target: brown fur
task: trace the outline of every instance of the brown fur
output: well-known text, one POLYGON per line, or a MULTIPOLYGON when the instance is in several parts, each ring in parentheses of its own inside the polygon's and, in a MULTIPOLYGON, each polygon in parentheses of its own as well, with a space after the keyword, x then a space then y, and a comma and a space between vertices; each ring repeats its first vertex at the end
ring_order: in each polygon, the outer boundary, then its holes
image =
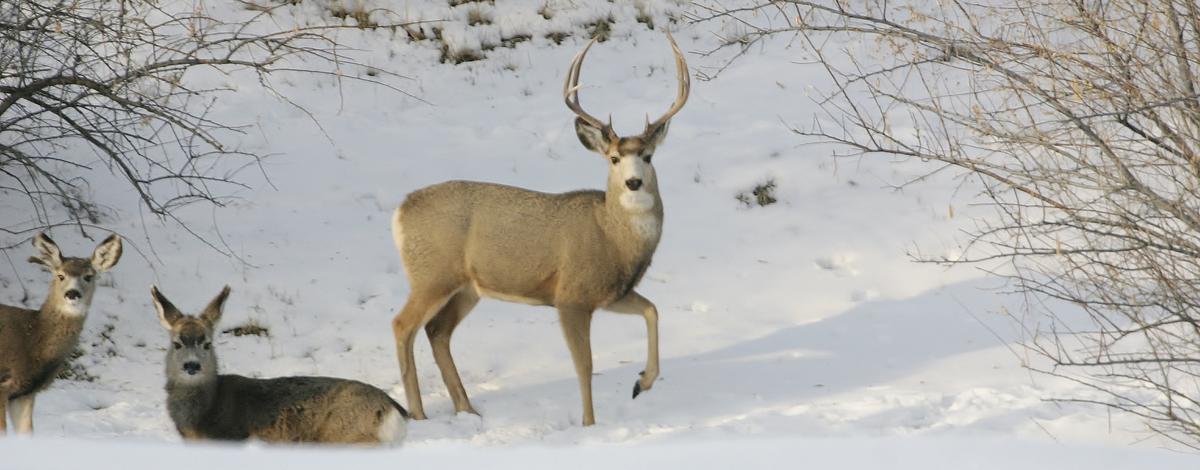
POLYGON ((41 308, 36 310, 0 305, 0 433, 6 432, 6 408, 19 432, 32 432, 32 408, 36 394, 51 384, 77 343, 96 284, 95 276, 116 264, 121 254, 121 243, 119 237, 111 236, 99 245, 91 259, 63 257, 52 240, 44 234, 39 234, 33 242, 41 254, 29 260, 49 270, 53 276, 48 295, 41 308), (72 291, 79 296, 74 304, 66 299, 72 291))
POLYGON ((166 362, 168 412, 179 433, 187 440, 242 440, 253 438, 269 442, 288 442, 366 444, 386 443, 379 431, 391 413, 398 413, 401 418, 408 416, 405 410, 380 389, 358 381, 324 377, 289 377, 269 379, 257 379, 234 375, 218 375, 216 355, 212 348, 215 328, 230 290, 227 286, 199 316, 184 315, 153 287, 152 295, 162 323, 170 332, 172 342, 166 362), (194 363, 194 372, 188 372, 187 363, 194 363))
POLYGON ((647 125, 642 135, 621 138, 608 126, 583 112, 577 101, 578 75, 585 49, 572 64, 564 90, 568 106, 579 116, 574 123, 582 145, 600 154, 610 164, 607 189, 551 194, 491 183, 451 181, 413 191, 398 208, 392 221, 394 236, 409 279, 411 293, 403 309, 393 318, 393 330, 409 409, 415 419, 425 419, 413 355, 413 341, 418 330, 425 327, 435 359, 457 411, 474 413, 450 353, 450 335, 482 296, 557 308, 579 381, 583 405, 583 425, 594 424, 591 390, 592 365, 589 326, 594 309, 642 315, 647 323, 648 356, 646 369, 634 388, 633 396, 652 387, 658 373, 657 310, 653 304, 633 290, 650 264, 661 235, 663 212, 656 176, 649 160, 666 133, 670 117, 681 108, 687 97, 687 70, 681 54, 671 39, 680 73, 680 93, 669 114, 647 125))
POLYGON ((253 438, 269 442, 290 442, 364 444, 379 444, 380 440, 377 432, 388 412, 401 409, 382 390, 361 382, 327 377, 288 377, 269 379, 257 379, 234 375, 219 375, 208 385, 201 387, 178 386, 168 383, 167 388, 169 413, 182 437, 191 440, 242 440, 253 438))

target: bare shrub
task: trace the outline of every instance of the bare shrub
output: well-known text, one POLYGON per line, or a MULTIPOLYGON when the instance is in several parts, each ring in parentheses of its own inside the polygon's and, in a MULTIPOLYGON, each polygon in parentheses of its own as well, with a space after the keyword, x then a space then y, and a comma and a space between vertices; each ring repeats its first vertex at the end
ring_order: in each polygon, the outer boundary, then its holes
POLYGON ((833 86, 815 100, 823 111, 814 124, 793 130, 814 142, 840 144, 844 156, 899 156, 917 158, 977 181, 997 213, 969 236, 962 258, 937 258, 926 261, 979 264, 1007 278, 1031 299, 1029 311, 1016 317, 1025 328, 1031 368, 1085 385, 1092 393, 1064 399, 1097 403, 1142 416, 1150 429, 1190 447, 1200 447, 1200 178, 1200 46, 1200 5, 1190 0, 1158 2, 1122 0, 1100 2, 1031 0, 987 3, 909 2, 899 7, 882 0, 856 2, 772 1, 734 10, 713 4, 699 20, 739 22, 744 34, 722 47, 735 57, 776 34, 808 46, 802 54, 827 74, 833 86), (1038 302, 1046 299, 1059 300, 1051 310, 1038 302))
POLYGON ((401 91, 375 78, 362 79, 341 72, 360 67, 327 32, 340 26, 297 27, 274 31, 261 31, 271 22, 259 21, 280 6, 254 4, 252 19, 228 24, 198 8, 193 11, 167 11, 155 3, 114 0, 0 1, 0 190, 10 206, 24 207, 29 218, 0 221, 0 231, 16 236, 56 225, 77 225, 80 229, 100 222, 101 212, 89 199, 89 181, 98 171, 115 173, 138 197, 144 209, 155 216, 180 222, 172 212, 185 205, 200 203, 222 206, 228 193, 245 186, 233 169, 257 166, 263 155, 228 144, 244 128, 214 119, 210 114, 215 99, 233 90, 222 87, 196 86, 189 78, 194 70, 218 70, 224 73, 256 73, 260 85, 281 96, 286 96, 271 85, 277 74, 298 72, 334 76, 342 80, 362 80, 401 91))

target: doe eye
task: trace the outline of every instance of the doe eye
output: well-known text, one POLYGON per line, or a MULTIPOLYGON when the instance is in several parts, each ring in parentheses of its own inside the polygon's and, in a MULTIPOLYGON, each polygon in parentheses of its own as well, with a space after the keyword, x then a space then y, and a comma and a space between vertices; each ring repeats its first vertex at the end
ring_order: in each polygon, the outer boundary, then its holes
POLYGON ((212 345, 211 342, 206 342, 205 344, 204 342, 203 348, 206 350, 210 350, 212 345))
POLYGON ((65 280, 65 276, 61 274, 58 274, 57 277, 59 281, 61 281, 65 280))
POLYGON ((89 283, 93 281, 94 276, 92 275, 86 275, 83 277, 84 281, 89 283))
POLYGON ((613 165, 617 165, 619 162, 620 161, 618 157, 611 157, 610 160, 611 161, 613 165))
POLYGON ((647 155, 643 157, 643 161, 647 163, 650 163, 651 159, 651 155, 647 155))
POLYGON ((178 350, 183 348, 181 347, 183 347, 182 343, 178 342, 173 342, 174 349, 178 350))

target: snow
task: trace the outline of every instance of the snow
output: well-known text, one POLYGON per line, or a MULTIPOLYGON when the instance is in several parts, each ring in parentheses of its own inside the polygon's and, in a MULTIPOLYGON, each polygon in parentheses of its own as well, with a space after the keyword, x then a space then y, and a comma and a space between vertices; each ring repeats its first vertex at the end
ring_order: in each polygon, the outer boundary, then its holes
POLYGON ((519 447, 515 448, 478 447, 456 444, 394 450, 343 450, 312 448, 267 447, 254 444, 244 447, 209 445, 165 446, 145 442, 41 439, 33 440, 0 440, 0 451, 6 455, 5 467, 26 470, 65 470, 99 462, 119 462, 119 468, 131 470, 237 468, 273 469, 322 468, 493 468, 558 469, 567 466, 580 469, 663 468, 722 469, 733 468, 780 468, 780 464, 813 468, 885 468, 899 470, 1006 470, 1014 468, 1194 469, 1194 456, 1137 449, 980 439, 826 439, 736 438, 717 441, 698 441, 658 444, 519 447), (47 455, 63 455, 61 450, 70 447, 69 458, 46 459, 47 455))
MULTIPOLYGON (((636 316, 597 314, 592 336, 597 427, 582 428, 575 375, 553 310, 484 300, 455 333, 455 358, 471 400, 482 416, 456 415, 426 343, 418 341, 416 361, 429 420, 410 423, 405 448, 387 451, 304 450, 261 446, 181 446, 164 409, 162 364, 167 337, 155 318, 147 287, 153 282, 185 312, 196 313, 226 283, 234 287, 221 328, 253 322, 270 328, 270 337, 221 335, 215 343, 224 372, 268 377, 306 374, 357 378, 385 389, 404 403, 389 322, 407 297, 407 285, 389 231, 390 214, 409 191, 448 179, 484 180, 551 192, 604 187, 605 162, 579 145, 560 92, 566 66, 581 45, 586 23, 612 13, 612 39, 593 48, 584 67, 581 96, 585 108, 598 117, 611 113, 622 135, 640 131, 644 115, 663 113, 674 97, 673 61, 663 35, 633 20, 638 11, 650 11, 661 25, 676 7, 653 2, 550 2, 567 12, 546 20, 535 12, 544 2, 496 2, 492 28, 469 28, 442 1, 405 1, 397 14, 407 19, 457 18, 442 34, 450 47, 477 48, 497 38, 530 33, 533 39, 459 65, 439 63, 439 48, 430 42, 410 43, 392 30, 340 30, 339 39, 355 46, 362 62, 410 77, 400 86, 420 98, 328 78, 296 75, 276 84, 322 124, 258 88, 252 76, 209 74, 198 76, 240 90, 234 99, 218 101, 213 116, 253 127, 229 143, 277 155, 264 161, 265 177, 249 170, 238 174, 253 187, 219 210, 194 205, 179 215, 220 247, 242 259, 222 256, 176 226, 143 216, 135 195, 104 181, 95 182, 93 196, 110 210, 104 225, 126 236, 126 254, 96 293, 78 359, 96 379, 93 382, 60 381, 38 396, 34 439, 0 439, 4 468, 68 468, 65 462, 40 460, 63 447, 83 461, 121 458, 122 468, 146 468, 169 458, 175 468, 254 462, 301 469, 341 464, 549 467, 570 458, 575 467, 670 464, 722 468, 786 461, 843 468, 1183 468, 1185 458, 1158 449, 1136 420, 1107 410, 1049 400, 1087 395, 1079 386, 1029 374, 1011 320, 997 312, 1020 312, 1022 299, 1000 294, 998 281, 975 270, 911 263, 909 249, 955 257, 960 229, 987 214, 972 205, 967 189, 946 174, 900 189, 893 187, 933 169, 918 162, 832 159, 833 147, 804 145, 784 125, 812 120, 815 107, 804 91, 825 82, 820 69, 793 62, 801 52, 784 40, 768 41, 711 81, 693 80, 691 100, 675 119, 654 160, 666 210, 662 242, 639 291, 659 306, 663 372, 654 389, 629 399, 646 350, 644 322, 636 316), (768 180, 776 181, 778 204, 747 208, 735 198, 768 180), (559 47, 543 35, 552 30, 573 32, 559 47)), ((717 23, 673 25, 683 51, 701 51, 716 45, 713 33, 736 27, 717 23)), ((4 278, 17 278, 38 298, 45 291, 45 274, 31 266, 17 265, 4 278)), ((94 243, 62 228, 52 234, 67 255, 90 253, 94 243)), ((273 19, 281 24, 322 15, 327 2, 304 2, 273 19)), ((22 283, 0 283, 0 302, 14 304, 22 297, 22 283)), ((691 69, 711 72, 724 58, 689 55, 691 69)), ((223 2, 208 2, 208 13, 243 14, 223 2)), ((0 204, 0 218, 30 218, 0 204)))

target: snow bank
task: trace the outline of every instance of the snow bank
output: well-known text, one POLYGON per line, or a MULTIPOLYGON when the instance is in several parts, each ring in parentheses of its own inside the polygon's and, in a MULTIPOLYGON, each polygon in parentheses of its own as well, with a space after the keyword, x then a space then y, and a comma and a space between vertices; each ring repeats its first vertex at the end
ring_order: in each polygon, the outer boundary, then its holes
POLYGON ((985 439, 735 439, 652 445, 595 445, 570 448, 550 447, 481 448, 461 445, 446 445, 388 450, 366 450, 240 447, 205 445, 174 446, 146 443, 114 443, 98 441, 49 439, 25 440, 0 440, 0 455, 5 455, 4 468, 28 470, 62 470, 88 468, 110 463, 124 470, 136 470, 236 468, 314 470, 337 468, 369 469, 398 468, 573 469, 656 468, 721 469, 834 468, 848 470, 912 470, 1109 469, 1145 469, 1166 470, 1195 468, 1194 456, 1160 451, 985 439))

